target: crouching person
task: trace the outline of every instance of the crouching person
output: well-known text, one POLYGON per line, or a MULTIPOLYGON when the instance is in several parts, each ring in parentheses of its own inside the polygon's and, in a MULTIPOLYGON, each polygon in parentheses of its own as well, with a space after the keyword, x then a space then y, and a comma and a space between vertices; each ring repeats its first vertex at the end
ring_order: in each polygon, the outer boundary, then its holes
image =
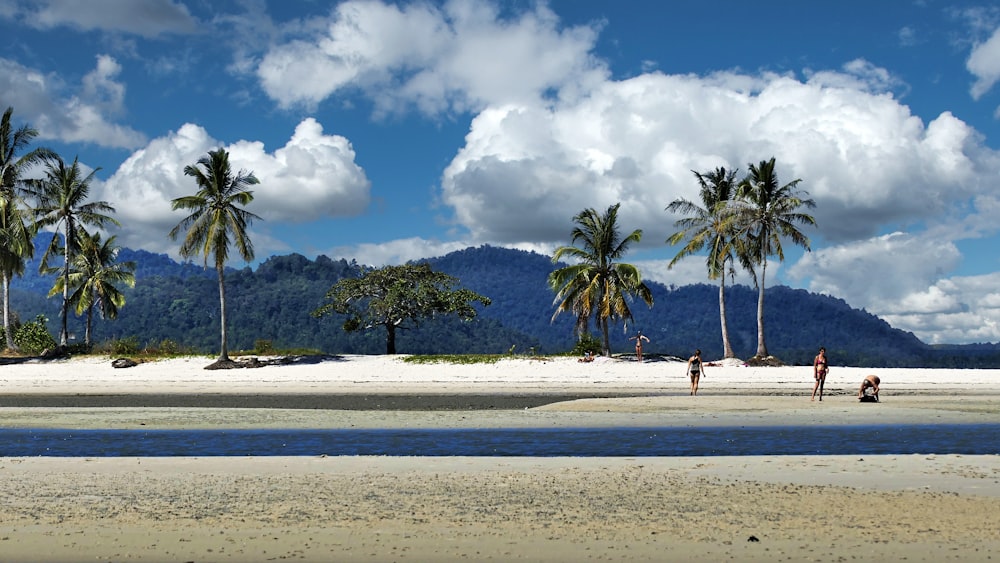
POLYGON ((858 399, 863 402, 879 402, 879 392, 880 378, 875 375, 869 375, 863 380, 859 389, 858 399))

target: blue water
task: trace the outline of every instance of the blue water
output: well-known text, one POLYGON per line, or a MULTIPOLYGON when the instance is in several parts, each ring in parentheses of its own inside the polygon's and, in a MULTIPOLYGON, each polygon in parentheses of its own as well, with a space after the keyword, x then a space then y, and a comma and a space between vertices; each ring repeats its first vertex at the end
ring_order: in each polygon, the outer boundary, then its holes
POLYGON ((485 429, 297 430, 120 430, 0 429, 0 456, 24 457, 32 456, 109 457, 132 456, 311 456, 382 455, 405 456, 636 456, 696 456, 894 454, 1000 454, 1000 424, 971 425, 903 425, 777 427, 485 429))

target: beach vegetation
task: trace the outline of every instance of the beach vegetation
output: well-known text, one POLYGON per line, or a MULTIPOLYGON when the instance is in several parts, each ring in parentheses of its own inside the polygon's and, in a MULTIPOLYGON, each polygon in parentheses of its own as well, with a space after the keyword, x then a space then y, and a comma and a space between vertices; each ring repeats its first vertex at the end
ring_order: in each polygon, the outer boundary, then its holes
POLYGON ((79 252, 73 256, 73 264, 68 276, 58 276, 49 296, 64 292, 64 283, 69 283, 72 292, 69 296, 69 303, 75 306, 75 313, 86 317, 85 338, 84 342, 87 347, 92 346, 92 330, 95 305, 101 317, 105 319, 117 319, 120 308, 125 305, 126 299, 118 285, 133 287, 135 283, 134 271, 136 266, 133 261, 117 261, 119 247, 115 245, 115 235, 103 240, 100 232, 90 233, 83 229, 79 229, 79 252))
POLYGON ((737 171, 718 166, 715 170, 702 173, 693 171, 699 186, 701 205, 683 198, 676 199, 668 205, 667 211, 687 216, 675 222, 675 226, 678 230, 666 240, 673 246, 686 241, 667 267, 672 269, 681 259, 706 250, 705 256, 708 280, 719 279, 719 310, 724 358, 736 358, 730 339, 726 312, 725 289, 725 279, 727 274, 735 276, 734 259, 734 224, 730 204, 737 191, 737 171))
POLYGON ((241 257, 249 263, 254 257, 253 245, 247 231, 253 220, 261 218, 244 208, 254 200, 253 192, 246 188, 259 182, 252 172, 240 171, 234 175, 231 167, 228 152, 221 148, 210 152, 195 164, 184 167, 184 174, 193 177, 199 189, 195 194, 174 199, 171 203, 172 209, 191 212, 168 233, 171 239, 183 238, 179 253, 186 258, 202 254, 206 268, 211 259, 217 273, 219 298, 220 349, 217 362, 212 367, 231 367, 228 352, 225 279, 225 265, 228 260, 230 247, 234 246, 241 257))
MULTIPOLYGON (((38 355, 45 351, 56 348, 56 343, 47 326, 48 319, 43 315, 37 315, 35 320, 25 323, 20 323, 15 319, 10 328, 12 332, 11 336, 19 352, 29 355, 38 355)), ((4 335, 6 339, 6 329, 4 335)))
POLYGON ((764 307, 765 279, 768 259, 774 255, 780 262, 784 262, 783 238, 810 251, 809 238, 799 229, 800 225, 816 225, 815 219, 810 215, 802 212, 801 208, 815 208, 815 202, 807 197, 807 193, 799 189, 800 178, 781 186, 776 170, 776 161, 773 157, 755 164, 750 164, 748 174, 740 183, 737 195, 732 206, 737 254, 742 266, 751 273, 758 291, 757 314, 757 348, 755 357, 762 360, 770 356, 766 347, 764 329, 764 307))
POLYGON ((348 332, 381 329, 385 331, 385 349, 387 354, 396 354, 396 331, 417 327, 423 320, 445 315, 453 315, 465 321, 474 319, 477 315, 476 303, 486 307, 492 302, 489 298, 464 288, 454 288, 459 280, 446 274, 434 271, 426 264, 410 264, 364 269, 359 277, 341 279, 327 292, 325 299, 329 301, 311 313, 317 318, 334 313, 344 315, 343 329, 348 332))
POLYGON ((16 352, 18 347, 15 341, 10 304, 10 285, 12 277, 23 275, 27 259, 34 255, 34 244, 35 226, 29 215, 29 208, 24 199, 24 185, 23 172, 54 155, 49 149, 39 147, 29 151, 28 147, 38 134, 37 130, 26 124, 16 128, 12 121, 13 107, 8 107, 0 118, 0 274, 2 278, 2 289, 3 329, 7 349, 16 352))
POLYGON ((481 364, 494 364, 504 359, 510 359, 511 355, 503 354, 424 354, 420 355, 409 355, 401 358, 403 362, 414 364, 433 364, 440 363, 466 365, 481 364))
POLYGON ((55 229, 40 263, 40 272, 51 272, 50 261, 57 256, 63 257, 60 271, 62 300, 60 311, 61 326, 59 340, 60 345, 67 346, 69 337, 67 321, 69 313, 72 265, 76 254, 81 250, 85 226, 104 228, 110 225, 120 225, 111 215, 116 209, 104 201, 89 201, 91 186, 99 167, 85 174, 76 157, 69 166, 61 157, 55 156, 46 160, 42 178, 30 180, 27 184, 27 192, 34 200, 35 223, 38 228, 51 227, 55 229))
POLYGON ((600 354, 602 350, 602 341, 591 334, 582 334, 577 340, 571 352, 572 355, 582 356, 587 353, 594 354, 600 354))
POLYGON ((618 220, 619 202, 601 213, 592 208, 585 209, 573 218, 575 225, 571 234, 571 245, 557 248, 552 258, 552 263, 568 258, 572 263, 552 271, 547 278, 549 287, 555 292, 556 310, 552 317, 553 322, 560 313, 570 313, 577 319, 576 330, 578 339, 588 333, 589 319, 594 316, 603 336, 602 353, 610 356, 609 323, 615 320, 632 321, 633 317, 629 303, 636 295, 651 307, 653 303, 652 293, 643 281, 639 269, 633 265, 619 261, 626 255, 631 243, 639 243, 643 233, 638 228, 622 238, 619 231, 618 220))

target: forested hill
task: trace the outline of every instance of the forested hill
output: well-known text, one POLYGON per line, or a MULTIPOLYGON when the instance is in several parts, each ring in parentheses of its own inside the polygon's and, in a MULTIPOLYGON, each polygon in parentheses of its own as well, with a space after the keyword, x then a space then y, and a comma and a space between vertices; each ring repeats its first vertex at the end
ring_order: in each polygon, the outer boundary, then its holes
MULTIPOLYGON (((508 352, 561 353, 573 347, 572 318, 564 314, 552 321, 554 295, 545 282, 554 266, 549 257, 528 252, 485 246, 467 249, 429 260, 433 268, 461 279, 461 285, 491 298, 492 306, 482 308, 479 319, 466 323, 444 318, 422 324, 419 329, 402 331, 397 337, 398 350, 403 353, 508 352)), ((270 258, 255 269, 228 269, 227 280, 230 349, 252 349, 258 340, 270 340, 276 348, 312 348, 331 353, 384 353, 383 333, 348 334, 341 330, 342 319, 330 317, 315 319, 308 314, 324 303, 324 295, 338 279, 358 274, 358 264, 321 256, 313 260, 294 254, 270 258)), ((787 363, 808 364, 820 345, 826 347, 834 364, 874 366, 1000 365, 1000 356, 995 345, 934 349, 867 312, 854 309, 842 300, 784 287, 771 287, 766 292, 765 321, 768 350, 787 363)), ((208 352, 218 349, 218 289, 214 271, 197 263, 178 263, 165 256, 142 251, 123 250, 119 259, 137 262, 137 287, 125 290, 128 300, 117 321, 95 320, 95 341, 135 337, 143 344, 160 345, 164 340, 208 352)), ((627 339, 638 328, 651 339, 646 351, 684 357, 700 347, 709 359, 722 356, 717 286, 702 284, 674 288, 650 282, 655 302, 651 309, 641 302, 631 304, 636 322, 625 331, 621 323, 613 324, 612 347, 615 352, 628 352, 632 346, 627 339)), ((29 264, 24 278, 12 282, 12 306, 23 320, 44 313, 54 334, 58 331, 59 298, 44 298, 52 284, 52 276, 38 277, 37 263, 29 264)), ((744 286, 727 288, 727 306, 731 339, 738 357, 749 358, 756 350, 756 289, 744 286)), ((83 338, 83 319, 73 319, 71 330, 83 338)))

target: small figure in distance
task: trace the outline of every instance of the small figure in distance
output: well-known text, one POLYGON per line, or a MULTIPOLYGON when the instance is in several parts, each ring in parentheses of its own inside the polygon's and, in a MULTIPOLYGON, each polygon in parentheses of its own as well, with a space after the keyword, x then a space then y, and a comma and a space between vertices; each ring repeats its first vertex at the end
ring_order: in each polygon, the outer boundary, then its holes
POLYGON ((635 346, 637 361, 641 363, 643 361, 642 350, 642 343, 644 339, 647 343, 649 341, 648 337, 644 336, 641 331, 637 331, 637 335, 629 339, 637 341, 636 342, 635 346))
POLYGON ((829 370, 825 347, 821 347, 818 354, 814 359, 814 377, 815 381, 811 401, 815 401, 817 390, 819 391, 819 400, 822 401, 825 378, 829 370))
POLYGON ((594 357, 592 352, 590 351, 586 351, 581 359, 578 360, 578 362, 582 362, 587 363, 592 362, 594 361, 594 357))
POLYGON ((868 375, 862 382, 859 390, 858 399, 863 402, 879 402, 879 392, 880 378, 875 375, 868 375))
POLYGON ((690 395, 694 396, 697 394, 700 378, 704 373, 704 367, 701 356, 701 350, 697 349, 694 355, 689 358, 687 365, 687 372, 690 378, 691 384, 691 388, 690 395))

